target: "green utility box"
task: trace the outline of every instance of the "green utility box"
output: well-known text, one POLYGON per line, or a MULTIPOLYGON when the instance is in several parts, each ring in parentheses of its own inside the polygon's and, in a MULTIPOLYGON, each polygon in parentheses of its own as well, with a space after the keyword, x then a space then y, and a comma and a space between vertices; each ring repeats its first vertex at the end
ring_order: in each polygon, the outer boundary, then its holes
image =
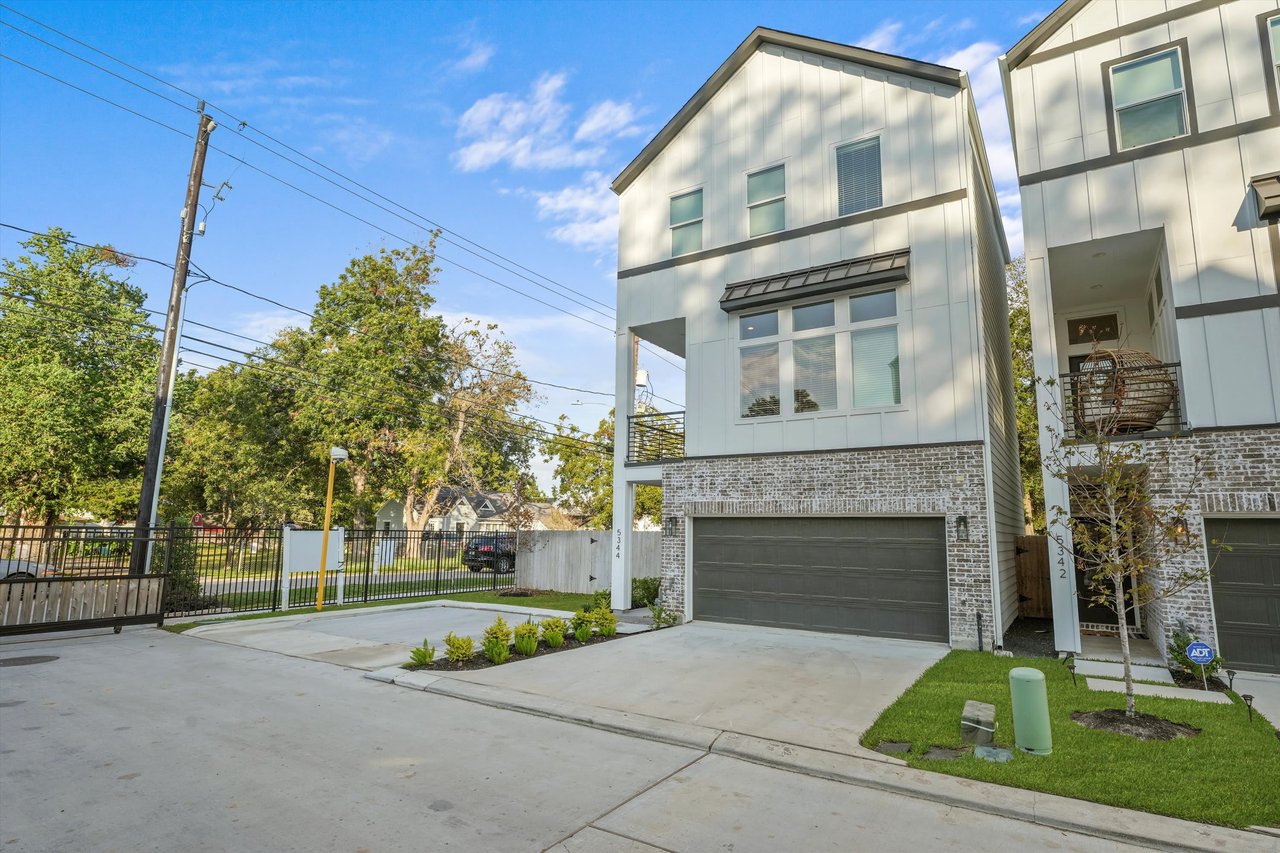
POLYGON ((1052 740, 1049 716, 1045 675, 1038 669, 1026 667, 1015 667, 1009 673, 1015 744, 1019 750, 1035 755, 1049 755, 1052 751, 1052 740))

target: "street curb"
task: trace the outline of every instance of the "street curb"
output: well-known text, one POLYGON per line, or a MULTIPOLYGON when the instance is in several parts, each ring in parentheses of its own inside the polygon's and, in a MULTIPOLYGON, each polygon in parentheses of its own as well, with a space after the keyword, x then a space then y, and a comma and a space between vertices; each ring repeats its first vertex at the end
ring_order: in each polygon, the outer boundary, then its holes
POLYGON ((612 732, 708 752, 721 731, 632 713, 605 709, 498 687, 443 677, 425 686, 425 692, 478 703, 497 708, 551 718, 612 732))
POLYGON ((712 745, 711 753, 839 782, 878 789, 975 811, 1139 846, 1170 850, 1201 851, 1280 851, 1280 844, 1257 833, 1207 825, 1074 799, 904 767, 733 733, 725 733, 712 745), (1080 820, 1081 812, 1093 815, 1094 820, 1080 820))
POLYGON ((973 811, 1143 847, 1201 853, 1279 853, 1280 841, 1266 834, 1220 827, 912 768, 902 761, 891 757, 849 755, 634 713, 618 711, 445 676, 433 677, 427 684, 406 683, 415 679, 395 678, 393 685, 512 711, 540 716, 758 764, 856 786, 877 789, 973 811))

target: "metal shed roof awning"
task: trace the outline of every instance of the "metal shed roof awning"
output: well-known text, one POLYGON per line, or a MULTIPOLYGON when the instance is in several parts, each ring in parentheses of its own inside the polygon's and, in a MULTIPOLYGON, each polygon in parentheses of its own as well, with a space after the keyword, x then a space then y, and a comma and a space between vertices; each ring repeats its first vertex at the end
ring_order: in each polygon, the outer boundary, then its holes
POLYGON ((721 310, 729 312, 851 289, 904 281, 908 278, 909 249, 904 249, 780 274, 727 285, 720 301, 721 310))

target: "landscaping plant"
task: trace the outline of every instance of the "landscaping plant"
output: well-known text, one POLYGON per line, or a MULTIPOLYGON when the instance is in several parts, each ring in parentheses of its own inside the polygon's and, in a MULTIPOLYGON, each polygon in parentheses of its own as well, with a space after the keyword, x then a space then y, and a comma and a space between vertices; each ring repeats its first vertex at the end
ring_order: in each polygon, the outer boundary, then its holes
POLYGON ((588 610, 595 610, 601 607, 607 607, 611 606, 611 590, 607 588, 597 591, 592 594, 592 600, 586 608, 588 610))
MULTIPOLYGON (((1076 436, 1065 435, 1063 425, 1068 422, 1054 378, 1039 381, 1049 416, 1044 422, 1052 444, 1044 456, 1045 472, 1067 484, 1071 507, 1048 506, 1049 538, 1056 547, 1052 570, 1064 576, 1078 566, 1086 581, 1078 596, 1115 612, 1123 662, 1127 717, 1136 717, 1128 615, 1152 602, 1173 597, 1208 578, 1209 568, 1203 564, 1201 538, 1185 519, 1204 480, 1215 476, 1200 456, 1172 451, 1178 444, 1126 440, 1121 405, 1086 425, 1080 417, 1076 436), (1155 493, 1148 488, 1147 471, 1179 471, 1176 487, 1163 487, 1155 493)), ((1099 369, 1097 379, 1076 378, 1076 382, 1116 381, 1099 369)), ((1097 395, 1095 384, 1065 390, 1097 395)), ((1093 359, 1106 359, 1096 350, 1093 359)))
POLYGON ((586 643, 590 638, 594 621, 590 612, 583 610, 575 613, 570 621, 570 626, 576 640, 581 643, 586 643))
POLYGON ((673 626, 679 623, 681 618, 679 613, 673 610, 668 609, 656 603, 650 606, 652 624, 655 629, 659 629, 673 626))
POLYGON ((568 629, 565 620, 559 617, 547 617, 541 621, 540 628, 543 641, 551 648, 557 648, 563 645, 565 635, 568 629))
POLYGON ((1187 655, 1187 647, 1199 639, 1184 622, 1180 621, 1178 626, 1173 633, 1171 642, 1167 645, 1170 659, 1186 671, 1196 675, 1200 675, 1202 666, 1204 676, 1209 677, 1214 676, 1222 666, 1222 659, 1216 652, 1210 662, 1203 664, 1193 662, 1187 655))
POLYGON ((609 637, 616 636, 618 620, 612 610, 606 607, 601 607, 592 612, 592 623, 597 633, 603 637, 609 637))
POLYGON ((632 579, 632 607, 648 607, 658 602, 660 593, 661 577, 638 577, 632 579))
POLYGON ((435 654, 435 648, 430 644, 428 639, 424 639, 422 646, 411 650, 410 666, 425 666, 429 664, 433 661, 435 654))
POLYGON ((491 626, 486 628, 482 639, 482 652, 494 664, 504 663, 510 656, 510 647, 512 639, 512 630, 500 614, 491 626))
POLYGON ((514 646, 517 653, 524 656, 532 656, 537 652, 539 627, 530 620, 525 623, 516 626, 514 630, 514 646))
POLYGON ((450 662, 459 663, 466 661, 473 657, 475 653, 474 640, 469 635, 460 637, 450 631, 445 638, 445 655, 450 662))

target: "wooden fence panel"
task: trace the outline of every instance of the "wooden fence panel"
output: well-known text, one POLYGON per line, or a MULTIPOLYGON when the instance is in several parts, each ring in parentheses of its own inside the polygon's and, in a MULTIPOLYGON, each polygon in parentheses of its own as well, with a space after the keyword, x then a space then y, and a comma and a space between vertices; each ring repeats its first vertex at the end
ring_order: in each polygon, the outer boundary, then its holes
MULTIPOLYGON (((545 589, 563 592, 588 593, 609 588, 611 581, 611 553, 608 531, 580 530, 576 531, 524 531, 519 534, 520 543, 516 556, 517 586, 530 589, 545 589)), ((633 577, 656 576, 660 574, 661 533, 657 531, 633 532, 633 577)))
POLYGON ((1020 616, 1031 618, 1052 618, 1052 602, 1050 585, 1048 536, 1024 536, 1016 537, 1016 566, 1020 616))

